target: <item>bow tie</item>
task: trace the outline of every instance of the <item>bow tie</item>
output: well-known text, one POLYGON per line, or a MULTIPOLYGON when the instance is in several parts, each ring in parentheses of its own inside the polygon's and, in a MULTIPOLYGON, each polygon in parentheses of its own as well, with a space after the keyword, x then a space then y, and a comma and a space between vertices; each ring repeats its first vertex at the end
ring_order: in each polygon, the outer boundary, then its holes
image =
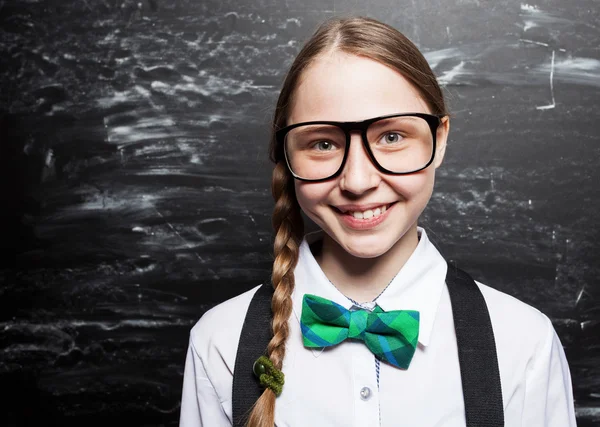
POLYGON ((304 347, 327 347, 336 345, 349 338, 362 340, 373 354, 385 361, 399 368, 407 369, 417 347, 419 328, 419 312, 411 310, 397 310, 386 312, 377 306, 373 312, 362 309, 351 311, 332 301, 314 295, 306 294, 303 299, 303 305, 300 324, 303 336, 304 347))

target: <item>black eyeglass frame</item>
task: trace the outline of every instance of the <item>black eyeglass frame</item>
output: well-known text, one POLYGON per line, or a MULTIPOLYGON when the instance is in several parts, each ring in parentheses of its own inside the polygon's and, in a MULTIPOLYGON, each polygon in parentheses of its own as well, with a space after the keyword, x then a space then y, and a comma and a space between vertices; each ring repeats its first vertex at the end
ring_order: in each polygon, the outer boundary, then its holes
POLYGON ((313 121, 297 123, 287 126, 276 131, 275 136, 277 142, 280 146, 286 161, 288 169, 294 178, 302 181, 313 182, 325 181, 336 177, 340 175, 346 163, 351 142, 351 131, 360 131, 362 139, 363 145, 367 152, 371 161, 380 172, 392 175, 406 175, 418 172, 428 167, 433 161, 435 157, 436 145, 436 133, 441 121, 447 115, 435 115, 423 113, 400 113, 381 116, 361 121, 350 121, 346 122, 328 121, 313 121), (433 146, 431 159, 422 167, 408 172, 393 172, 381 166, 376 159, 371 150, 367 137, 367 129, 373 123, 377 121, 396 117, 418 117, 424 119, 429 125, 432 135, 433 146), (346 144, 343 158, 339 169, 333 174, 325 178, 311 179, 303 178, 295 174, 290 165, 285 147, 285 137, 289 131, 298 127, 306 125, 330 125, 335 126, 344 131, 346 138, 346 144))

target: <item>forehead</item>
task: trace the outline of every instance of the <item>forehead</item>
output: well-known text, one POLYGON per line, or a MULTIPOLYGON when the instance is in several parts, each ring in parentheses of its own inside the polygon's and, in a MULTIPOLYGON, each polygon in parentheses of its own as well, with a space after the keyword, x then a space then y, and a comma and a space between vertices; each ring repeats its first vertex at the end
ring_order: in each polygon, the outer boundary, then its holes
POLYGON ((389 67, 368 58, 335 51, 318 56, 302 75, 294 96, 287 124, 315 120, 355 121, 388 114, 408 112, 430 112, 425 101, 415 87, 401 74, 389 67))

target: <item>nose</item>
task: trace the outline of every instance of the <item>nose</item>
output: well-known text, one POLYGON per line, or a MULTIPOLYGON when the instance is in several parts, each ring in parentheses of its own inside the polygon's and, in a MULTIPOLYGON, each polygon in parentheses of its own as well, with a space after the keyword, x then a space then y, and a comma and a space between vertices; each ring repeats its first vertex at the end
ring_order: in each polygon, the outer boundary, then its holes
POLYGON ((363 144, 360 133, 354 132, 351 135, 351 143, 349 147, 346 162, 340 176, 340 188, 344 191, 357 195, 361 195, 378 186, 381 181, 381 177, 380 173, 372 162, 363 144))

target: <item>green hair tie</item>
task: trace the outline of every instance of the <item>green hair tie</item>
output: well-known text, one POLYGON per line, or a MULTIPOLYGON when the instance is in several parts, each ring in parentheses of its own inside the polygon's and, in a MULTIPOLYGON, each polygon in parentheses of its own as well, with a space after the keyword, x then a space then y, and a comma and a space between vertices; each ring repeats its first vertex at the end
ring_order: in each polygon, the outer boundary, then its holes
POLYGON ((284 375, 280 370, 275 367, 270 359, 263 355, 254 362, 253 369, 254 374, 258 377, 261 385, 266 388, 270 388, 278 397, 281 394, 284 383, 284 375))

